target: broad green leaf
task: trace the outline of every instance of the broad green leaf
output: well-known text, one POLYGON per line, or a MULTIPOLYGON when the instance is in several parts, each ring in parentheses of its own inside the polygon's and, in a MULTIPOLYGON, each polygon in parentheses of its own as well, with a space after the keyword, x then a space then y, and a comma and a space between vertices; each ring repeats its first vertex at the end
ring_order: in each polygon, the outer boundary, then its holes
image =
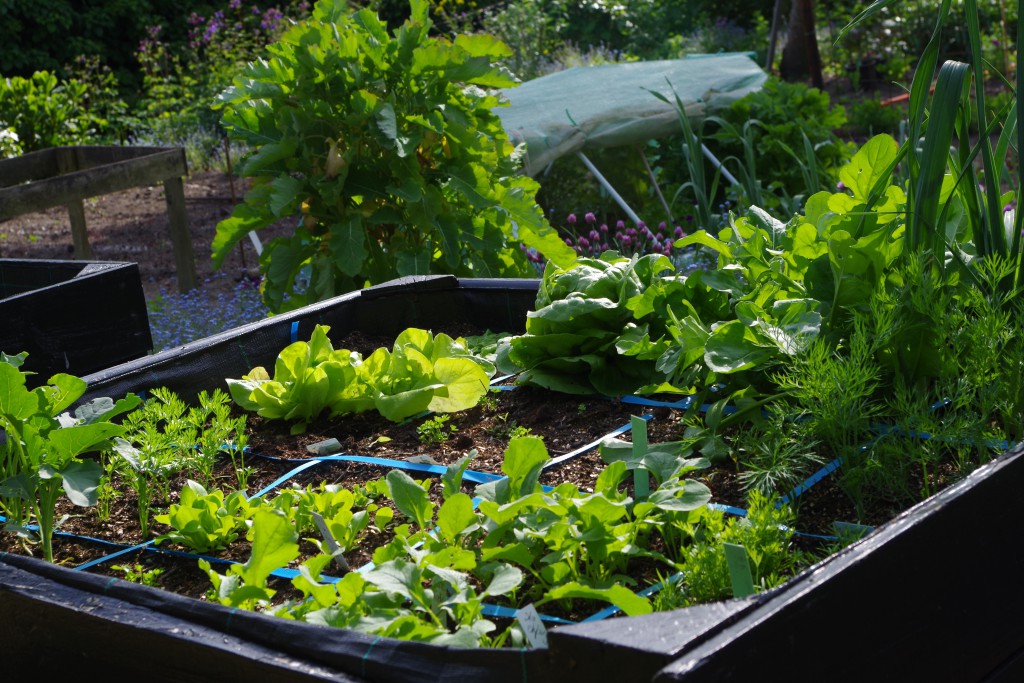
POLYGON ((53 450, 58 462, 63 463, 101 445, 111 438, 122 434, 125 430, 122 426, 110 423, 96 423, 52 430, 48 435, 47 439, 53 450))
POLYGON ((449 546, 426 556, 420 560, 420 564, 427 564, 460 571, 471 571, 477 568, 476 552, 459 547, 449 546))
POLYGON ((605 601, 617 606, 628 616, 635 616, 652 613, 653 608, 649 600, 634 593, 624 586, 617 585, 606 588, 595 588, 576 582, 568 582, 549 589, 538 603, 573 598, 605 601))
POLYGON ((304 190, 305 186, 302 180, 288 175, 282 175, 274 179, 271 184, 272 188, 268 205, 273 215, 278 218, 284 218, 289 217, 295 213, 300 202, 301 194, 304 190))
POLYGON ((434 374, 437 380, 443 387, 443 392, 436 389, 427 409, 437 412, 458 412, 475 406, 487 392, 489 385, 489 378, 480 365, 466 358, 440 358, 434 364, 434 374))
POLYGON ((390 103, 386 103, 377 110, 376 117, 377 126, 387 139, 393 142, 397 142, 398 136, 398 128, 394 106, 390 103))
POLYGON ((433 384, 424 387, 389 395, 379 394, 374 400, 374 405, 382 416, 394 422, 399 422, 409 417, 426 411, 434 398, 435 390, 441 385, 433 384))
POLYGON ((60 372, 49 379, 49 386, 38 389, 46 394, 49 413, 55 415, 69 406, 85 392, 87 385, 85 381, 77 377, 60 372))
POLYGON ((896 159, 899 146, 891 136, 885 134, 876 136, 863 145, 853 157, 849 163, 840 169, 840 179, 853 193, 854 197, 862 200, 866 200, 877 182, 890 173, 890 166, 896 159))
POLYGON ((330 248, 333 263, 344 275, 355 276, 362 272, 369 253, 367 249, 365 229, 358 214, 352 214, 345 217, 344 221, 330 225, 329 229, 331 237, 330 248))
POLYGON ((455 462, 448 465, 445 471, 442 475, 443 493, 445 500, 457 494, 461 489, 463 476, 471 460, 476 457, 477 451, 474 449, 468 454, 460 458, 455 462))
POLYGON ((700 230, 674 242, 675 248, 681 248, 692 245, 697 245, 707 247, 730 259, 734 257, 728 244, 712 237, 704 230, 700 230))
POLYGON ((511 544, 481 549, 481 556, 484 561, 504 561, 513 562, 523 567, 529 568, 533 566, 535 561, 535 557, 528 547, 522 543, 509 543, 511 544))
POLYGON ((386 479, 390 497, 399 511, 415 522, 421 529, 425 529, 430 523, 433 518, 434 507, 427 492, 407 474, 400 470, 394 469, 387 474, 386 479))
POLYGON ((246 175, 265 175, 265 171, 270 170, 281 162, 294 156, 297 148, 297 139, 286 137, 269 144, 264 144, 253 153, 246 157, 241 166, 240 171, 246 175))
POLYGON ((299 556, 298 536, 290 521, 283 515, 277 512, 261 508, 254 514, 252 522, 252 545, 249 560, 244 564, 240 574, 248 586, 264 586, 267 579, 274 570, 284 567, 299 556))
POLYGON ((550 459, 549 455, 542 439, 535 436, 526 436, 511 439, 505 453, 501 469, 509 478, 513 495, 520 496, 532 493, 536 486, 542 466, 550 459))
POLYGON ((69 500, 75 505, 85 507, 97 504, 97 491, 104 473, 103 468, 96 462, 92 460, 73 462, 61 470, 63 488, 69 500))
POLYGON ((504 564, 497 564, 494 569, 491 580, 484 592, 481 594, 481 598, 490 596, 503 595, 515 590, 522 584, 524 576, 521 570, 510 565, 504 564))
POLYGON ((363 574, 364 578, 381 590, 390 593, 396 593, 406 599, 413 599, 414 581, 416 585, 416 591, 420 590, 416 576, 416 568, 413 564, 400 560, 393 560, 378 566, 363 574))
POLYGON ((706 343, 704 357, 708 368, 715 372, 724 373, 731 373, 756 367, 771 358, 773 354, 770 349, 766 349, 754 331, 738 320, 734 320, 723 324, 713 331, 706 343))
POLYGON ((496 37, 484 33, 472 34, 460 34, 455 37, 454 44, 468 53, 472 56, 476 56, 492 58, 510 57, 513 53, 510 47, 496 37))
POLYGON ((695 510, 704 506, 710 501, 711 491, 707 486, 700 482, 689 480, 684 480, 681 486, 675 486, 659 488, 650 495, 647 502, 661 509, 670 511, 681 512, 695 510))
POLYGON ((450 543, 455 543, 460 536, 473 530, 477 525, 477 517, 472 500, 467 494, 459 492, 453 495, 443 502, 437 514, 437 524, 444 540, 450 543))
POLYGON ((213 263, 215 268, 219 268, 233 246, 250 232, 256 231, 271 224, 275 219, 272 214, 264 212, 249 204, 243 203, 235 206, 231 217, 221 221, 217 224, 215 237, 212 243, 213 263))
POLYGON ((456 593, 464 593, 469 586, 468 577, 463 573, 450 569, 433 565, 428 565, 429 571, 433 574, 435 579, 439 579, 449 584, 456 593))
POLYGON ((6 415, 16 420, 24 420, 43 409, 42 397, 37 393, 28 391, 25 387, 26 381, 26 375, 9 363, 0 363, 0 414, 6 415))

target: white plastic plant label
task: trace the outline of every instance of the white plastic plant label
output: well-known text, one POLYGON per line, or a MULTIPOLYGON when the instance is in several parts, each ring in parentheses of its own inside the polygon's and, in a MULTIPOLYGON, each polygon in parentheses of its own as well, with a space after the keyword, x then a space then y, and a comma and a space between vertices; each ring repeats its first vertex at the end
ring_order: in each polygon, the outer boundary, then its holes
POLYGON ((546 628, 541 619, 534 605, 532 603, 516 611, 516 617, 525 636, 530 646, 539 649, 546 649, 548 645, 546 628))

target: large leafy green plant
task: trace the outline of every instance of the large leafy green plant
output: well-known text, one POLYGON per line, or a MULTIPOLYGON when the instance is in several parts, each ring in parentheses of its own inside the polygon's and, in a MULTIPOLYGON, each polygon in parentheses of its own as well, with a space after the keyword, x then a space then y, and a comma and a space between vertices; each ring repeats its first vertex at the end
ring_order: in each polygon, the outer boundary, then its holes
POLYGON ((233 245, 247 233, 301 214, 301 221, 291 236, 272 239, 261 256, 266 303, 275 312, 400 276, 445 273, 467 276, 525 276, 533 272, 518 243, 534 247, 552 260, 566 262, 572 254, 547 223, 534 200, 536 182, 516 174, 513 148, 492 108, 501 103, 492 89, 516 85, 511 75, 493 62, 510 52, 502 43, 487 35, 459 36, 453 41, 429 36, 430 24, 427 1, 413 0, 411 18, 391 35, 373 12, 365 9, 351 14, 342 0, 320 0, 310 20, 293 26, 270 49, 268 58, 253 62, 219 100, 227 130, 254 150, 240 166, 240 174, 254 179, 252 188, 230 218, 220 222, 212 248, 218 266, 233 245), (308 268, 309 287, 297 295, 292 289, 308 268))
POLYGON ((13 150, 17 153, 26 153, 56 146, 86 143, 100 122, 81 103, 87 99, 87 85, 74 79, 61 81, 55 74, 45 71, 37 71, 30 78, 14 77, 0 79, 0 128, 9 128, 16 134, 17 144, 13 150))

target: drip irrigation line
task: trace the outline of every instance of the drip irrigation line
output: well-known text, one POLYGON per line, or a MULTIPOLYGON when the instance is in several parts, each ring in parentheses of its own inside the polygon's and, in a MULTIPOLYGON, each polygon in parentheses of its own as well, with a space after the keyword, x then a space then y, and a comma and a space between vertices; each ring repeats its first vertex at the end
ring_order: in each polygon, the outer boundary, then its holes
MULTIPOLYGON (((501 618, 516 619, 518 610, 508 607, 489 604, 484 604, 482 607, 482 613, 487 616, 501 618)), ((541 620, 549 623, 565 625, 574 624, 578 622, 558 617, 539 613, 541 620)))
POLYGON ((104 564, 127 554, 143 550, 147 546, 151 545, 155 541, 151 540, 141 544, 129 545, 116 552, 99 557, 80 565, 72 568, 76 571, 83 571, 90 568, 104 564))
MULTIPOLYGON (((694 396, 686 396, 685 398, 673 401, 662 400, 630 395, 627 395, 620 398, 621 403, 638 405, 648 407, 664 407, 688 410, 693 404, 694 396)), ((701 408, 706 411, 707 404, 701 408)))
MULTIPOLYGON (((598 447, 606 439, 623 434, 631 430, 631 423, 628 423, 608 433, 596 440, 556 458, 553 458, 542 467, 542 471, 554 468, 561 464, 582 454, 590 451, 598 447)), ((652 415, 645 415, 641 418, 648 422, 652 419, 652 415)))
POLYGON ((705 505, 710 510, 721 512, 741 517, 745 517, 747 514, 747 510, 740 508, 723 504, 715 503, 709 503, 705 505))
POLYGON ((317 459, 304 462, 295 468, 286 473, 274 481, 252 496, 251 498, 261 497, 295 476, 304 471, 319 464, 321 461, 317 459))
POLYGON ((795 487, 791 492, 779 499, 779 504, 788 504, 804 493, 813 486, 829 475, 836 471, 842 464, 842 457, 837 457, 809 477, 803 482, 795 487))

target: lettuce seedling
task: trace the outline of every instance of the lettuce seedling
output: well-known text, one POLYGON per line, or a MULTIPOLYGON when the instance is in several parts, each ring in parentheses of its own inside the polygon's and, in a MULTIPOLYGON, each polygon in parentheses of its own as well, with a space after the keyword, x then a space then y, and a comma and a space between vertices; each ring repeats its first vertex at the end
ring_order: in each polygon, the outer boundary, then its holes
POLYGON ((174 530, 158 537, 156 543, 168 540, 184 544, 198 552, 204 552, 225 547, 238 538, 239 530, 245 529, 245 520, 252 515, 251 506, 244 492, 236 491, 225 498, 221 490, 208 491, 196 481, 188 480, 180 495, 180 503, 171 505, 168 514, 155 516, 156 521, 171 526, 174 530))

